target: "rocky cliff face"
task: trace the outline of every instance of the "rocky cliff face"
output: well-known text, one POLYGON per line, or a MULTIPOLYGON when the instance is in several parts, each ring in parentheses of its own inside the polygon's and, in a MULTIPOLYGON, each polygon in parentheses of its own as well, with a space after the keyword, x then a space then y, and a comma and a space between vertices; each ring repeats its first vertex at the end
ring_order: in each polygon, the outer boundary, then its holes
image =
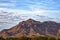
POLYGON ((30 37, 43 36, 60 36, 60 23, 57 23, 52 21, 48 21, 42 22, 36 21, 32 19, 28 19, 28 20, 20 22, 20 23, 13 27, 12 28, 3 30, 0 32, 0 36, 5 38, 8 37, 18 37, 25 36, 30 37))

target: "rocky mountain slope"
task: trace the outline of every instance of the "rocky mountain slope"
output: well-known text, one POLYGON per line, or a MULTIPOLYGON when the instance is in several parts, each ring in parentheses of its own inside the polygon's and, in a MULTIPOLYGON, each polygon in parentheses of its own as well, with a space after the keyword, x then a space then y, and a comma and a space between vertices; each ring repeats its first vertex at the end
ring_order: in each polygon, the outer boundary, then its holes
POLYGON ((13 27, 9 29, 5 29, 1 31, 0 32, 0 37, 5 37, 3 38, 10 37, 19 37, 24 36, 31 37, 44 36, 50 36, 59 37, 60 35, 60 23, 57 23, 53 21, 48 21, 42 22, 36 21, 32 19, 28 19, 28 20, 20 22, 20 23, 13 27))

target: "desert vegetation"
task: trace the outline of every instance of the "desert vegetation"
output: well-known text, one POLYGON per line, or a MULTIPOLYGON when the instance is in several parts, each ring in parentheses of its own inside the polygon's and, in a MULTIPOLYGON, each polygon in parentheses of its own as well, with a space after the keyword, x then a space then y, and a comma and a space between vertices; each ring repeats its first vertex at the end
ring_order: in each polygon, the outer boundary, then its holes
POLYGON ((0 40, 60 40, 60 39, 57 39, 53 37, 48 38, 50 37, 40 37, 42 36, 38 37, 31 38, 27 37, 23 36, 24 37, 16 38, 11 37, 7 38, 4 38, 0 37, 0 40))

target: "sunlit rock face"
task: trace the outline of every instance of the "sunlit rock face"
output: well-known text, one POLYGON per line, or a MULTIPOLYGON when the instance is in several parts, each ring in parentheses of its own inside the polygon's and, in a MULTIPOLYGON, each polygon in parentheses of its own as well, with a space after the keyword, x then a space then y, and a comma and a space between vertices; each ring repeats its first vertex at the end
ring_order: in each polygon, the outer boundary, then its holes
POLYGON ((5 37, 18 37, 25 36, 30 37, 43 36, 51 36, 56 37, 54 36, 60 36, 60 23, 57 23, 53 21, 48 21, 42 22, 36 21, 32 19, 28 19, 28 20, 20 22, 15 26, 9 29, 2 30, 0 33, 0 36, 5 37), (57 34, 58 34, 59 35, 57 35, 57 34))

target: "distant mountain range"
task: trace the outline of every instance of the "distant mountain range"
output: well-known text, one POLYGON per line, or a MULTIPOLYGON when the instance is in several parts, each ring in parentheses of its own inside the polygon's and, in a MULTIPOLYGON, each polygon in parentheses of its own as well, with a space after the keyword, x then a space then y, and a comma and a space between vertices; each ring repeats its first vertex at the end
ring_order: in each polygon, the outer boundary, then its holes
POLYGON ((43 21, 45 22, 36 21, 32 19, 28 19, 28 20, 20 22, 15 26, 9 29, 5 29, 1 31, 0 32, 0 37, 6 38, 9 37, 23 37, 21 36, 32 37, 42 36, 51 37, 60 37, 60 23, 57 23, 53 21, 43 21))

